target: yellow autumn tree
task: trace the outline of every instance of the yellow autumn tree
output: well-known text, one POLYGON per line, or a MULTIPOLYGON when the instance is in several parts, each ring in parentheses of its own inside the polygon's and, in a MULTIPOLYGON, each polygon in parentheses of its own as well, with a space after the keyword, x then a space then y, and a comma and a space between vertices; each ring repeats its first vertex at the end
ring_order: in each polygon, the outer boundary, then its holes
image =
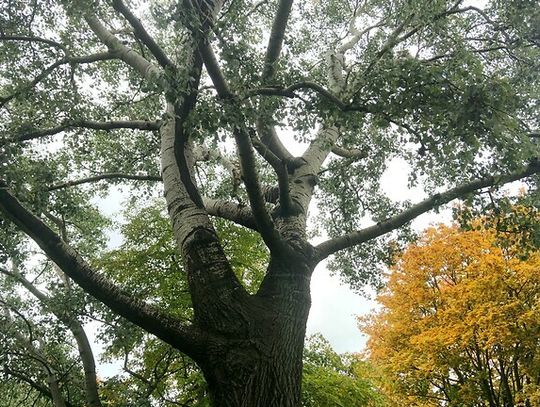
POLYGON ((448 406, 529 407, 540 406, 540 253, 536 251, 528 252, 526 256, 519 256, 514 245, 500 245, 501 234, 477 224, 476 230, 463 231, 456 226, 440 226, 428 229, 420 240, 405 251, 389 274, 387 287, 377 298, 383 307, 377 313, 360 321, 361 329, 370 336, 368 350, 370 359, 391 377, 385 381, 387 392, 398 406, 448 406))

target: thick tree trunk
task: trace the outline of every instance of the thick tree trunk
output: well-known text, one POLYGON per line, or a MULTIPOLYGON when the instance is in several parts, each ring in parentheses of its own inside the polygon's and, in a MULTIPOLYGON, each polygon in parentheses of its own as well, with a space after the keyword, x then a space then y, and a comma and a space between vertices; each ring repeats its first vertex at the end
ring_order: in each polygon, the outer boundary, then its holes
POLYGON ((214 406, 225 407, 299 407, 301 402, 302 359, 306 324, 311 303, 309 288, 310 277, 312 269, 305 265, 289 264, 285 261, 272 260, 270 265, 268 274, 258 294, 254 296, 252 306, 247 314, 248 318, 243 324, 244 330, 238 338, 228 338, 212 346, 205 361, 200 363, 208 383, 214 406))

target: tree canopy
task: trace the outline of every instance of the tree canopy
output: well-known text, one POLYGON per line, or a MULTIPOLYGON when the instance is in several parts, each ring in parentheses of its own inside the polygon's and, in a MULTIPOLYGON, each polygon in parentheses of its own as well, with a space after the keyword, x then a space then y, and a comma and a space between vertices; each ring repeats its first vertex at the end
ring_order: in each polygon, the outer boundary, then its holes
POLYGON ((510 243, 494 228, 485 229, 477 219, 475 230, 461 230, 456 227, 440 226, 428 229, 417 244, 409 246, 390 273, 387 288, 377 297, 383 309, 363 321, 363 330, 370 335, 368 347, 371 360, 387 372, 393 385, 388 390, 401 405, 428 406, 534 406, 539 400, 539 356, 538 338, 540 327, 537 310, 540 285, 538 270, 540 259, 538 249, 523 256, 523 247, 510 243))
POLYGON ((9 273, 15 268, 30 279, 40 274, 40 265, 53 261, 64 285, 76 285, 122 317, 192 358, 203 372, 215 405, 298 406, 301 396, 302 350, 310 304, 309 284, 315 265, 330 257, 332 269, 356 289, 380 282, 380 268, 411 235, 407 226, 412 219, 453 200, 488 191, 483 196, 496 200, 498 187, 514 180, 526 180, 528 196, 535 196, 538 171, 540 18, 538 1, 487 1, 480 5, 460 0, 335 0, 321 1, 181 0, 2 1, 0 16, 0 262, 9 273), (178 256, 163 262, 163 252, 143 238, 128 250, 147 250, 148 281, 140 276, 117 278, 113 268, 137 266, 120 253, 102 256, 108 234, 116 226, 98 208, 97 202, 116 188, 139 206, 163 194, 178 256), (265 272, 255 280, 228 250, 219 224, 236 223, 236 233, 248 238, 242 227, 256 232, 266 248, 265 272), (423 186, 429 197, 414 203, 391 198, 379 186, 389 162, 397 157, 407 163, 410 184, 423 186), (186 280, 192 308, 188 313, 179 302, 169 308, 162 305, 184 286, 186 280), (311 224, 325 231, 326 242, 311 244, 311 224), (163 292, 139 291, 150 280, 162 284, 163 292), (316 220, 309 217, 314 196, 321 210, 316 220))

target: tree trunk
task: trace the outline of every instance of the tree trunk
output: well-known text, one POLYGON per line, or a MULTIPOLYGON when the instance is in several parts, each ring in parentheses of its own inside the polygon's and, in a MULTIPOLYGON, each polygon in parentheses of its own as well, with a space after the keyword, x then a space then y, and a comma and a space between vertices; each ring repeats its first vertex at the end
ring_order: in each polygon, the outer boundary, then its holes
POLYGON ((61 392, 56 375, 51 372, 49 372, 47 376, 47 380, 50 392, 51 393, 51 397, 54 407, 66 407, 66 404, 61 392))
POLYGON ((304 264, 299 264, 273 259, 270 264, 268 273, 258 294, 252 297, 252 303, 243 324, 243 332, 236 338, 227 338, 212 345, 206 359, 200 364, 208 383, 214 406, 225 407, 300 407, 301 401, 302 358, 306 324, 311 304, 309 286, 312 268, 304 264))

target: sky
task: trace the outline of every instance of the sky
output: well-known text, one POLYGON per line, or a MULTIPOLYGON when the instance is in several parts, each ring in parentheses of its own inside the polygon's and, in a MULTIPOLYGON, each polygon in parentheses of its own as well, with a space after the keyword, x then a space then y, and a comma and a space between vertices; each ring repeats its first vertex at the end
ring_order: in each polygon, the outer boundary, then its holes
MULTIPOLYGON (((338 276, 331 276, 324 261, 316 268, 311 282, 312 306, 308 321, 307 330, 308 336, 319 332, 330 342, 335 351, 339 353, 350 352, 360 352, 364 350, 367 339, 359 330, 357 326, 357 316, 371 313, 377 306, 373 292, 370 299, 351 290, 346 284, 342 284, 338 276)), ((403 160, 395 159, 389 163, 381 182, 381 187, 390 198, 397 200, 409 199, 413 202, 417 202, 427 197, 420 188, 409 189, 407 186, 408 182, 408 166, 403 160)), ((444 210, 438 213, 426 213, 413 221, 413 228, 417 231, 422 231, 430 225, 443 222, 449 222, 451 218, 451 210, 444 210)))

